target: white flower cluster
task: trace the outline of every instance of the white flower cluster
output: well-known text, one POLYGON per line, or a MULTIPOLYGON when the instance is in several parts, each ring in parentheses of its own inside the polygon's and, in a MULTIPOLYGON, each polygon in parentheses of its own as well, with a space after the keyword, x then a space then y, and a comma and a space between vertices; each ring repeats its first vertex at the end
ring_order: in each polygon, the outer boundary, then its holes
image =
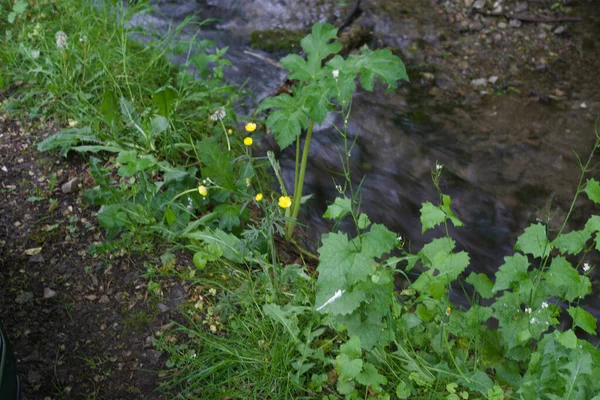
POLYGON ((224 118, 225 118, 226 114, 224 107, 220 107, 210 116, 210 120, 214 121, 221 120, 224 118))
POLYGON ((68 41, 68 37, 65 32, 61 31, 58 31, 55 36, 56 41, 56 45, 59 49, 63 49, 67 48, 68 41))
POLYGON ((590 270, 590 266, 589 263, 584 263, 583 270, 585 272, 589 271, 590 270))

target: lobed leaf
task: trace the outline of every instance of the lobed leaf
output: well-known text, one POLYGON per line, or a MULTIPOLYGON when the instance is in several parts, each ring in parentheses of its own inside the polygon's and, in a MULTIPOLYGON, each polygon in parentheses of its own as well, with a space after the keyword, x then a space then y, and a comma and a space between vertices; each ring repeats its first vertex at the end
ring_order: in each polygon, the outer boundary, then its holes
POLYGON ((520 235, 515 245, 515 249, 520 250, 526 254, 530 254, 537 258, 542 258, 548 256, 551 249, 551 245, 547 238, 545 226, 540 223, 533 225, 533 224, 524 230, 524 233, 520 235))
POLYGON ((588 180, 587 181, 587 182, 584 190, 588 196, 588 198, 592 201, 597 204, 600 204, 600 183, 594 179, 593 178, 588 180))

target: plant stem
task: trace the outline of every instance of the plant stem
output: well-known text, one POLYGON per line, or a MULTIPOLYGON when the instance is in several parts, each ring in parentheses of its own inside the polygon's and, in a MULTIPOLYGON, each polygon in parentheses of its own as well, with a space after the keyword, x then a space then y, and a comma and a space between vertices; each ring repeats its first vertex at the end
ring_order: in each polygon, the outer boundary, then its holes
MULTIPOLYGON (((289 240, 292 238, 295 226, 296 226, 296 219, 299 213, 301 204, 303 186, 304 182, 308 156, 308 152, 312 135, 314 125, 314 121, 311 120, 308 128, 303 150, 297 186, 294 191, 291 218, 291 220, 286 223, 286 239, 289 240)), ((298 164, 296 160, 296 165, 298 164)))

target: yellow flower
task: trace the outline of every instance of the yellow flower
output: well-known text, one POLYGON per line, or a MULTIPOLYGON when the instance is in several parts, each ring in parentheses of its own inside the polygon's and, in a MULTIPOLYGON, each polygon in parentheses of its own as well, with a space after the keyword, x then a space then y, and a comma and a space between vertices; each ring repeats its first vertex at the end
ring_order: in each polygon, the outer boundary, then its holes
POLYGON ((206 187, 207 186, 201 185, 198 187, 198 191, 201 196, 206 197, 208 195, 208 191, 206 187))
POLYGON ((249 123, 245 125, 245 128, 247 132, 252 132, 256 130, 257 125, 254 123, 249 123))
POLYGON ((288 208, 291 206, 292 202, 291 198, 288 196, 281 196, 280 198, 279 196, 278 205, 282 208, 288 208))
POLYGON ((233 133, 232 129, 228 129, 227 133, 228 131, 228 134, 232 135, 231 134, 233 133))
POLYGON ((255 200, 258 202, 262 200, 263 199, 263 195, 262 193, 258 193, 255 197, 255 200))
POLYGON ((243 141, 244 145, 249 146, 250 146, 254 143, 253 142, 252 138, 248 137, 245 137, 243 141))
POLYGON ((451 307, 447 307, 446 311, 446 315, 449 316, 451 314, 452 310, 452 309, 451 307))

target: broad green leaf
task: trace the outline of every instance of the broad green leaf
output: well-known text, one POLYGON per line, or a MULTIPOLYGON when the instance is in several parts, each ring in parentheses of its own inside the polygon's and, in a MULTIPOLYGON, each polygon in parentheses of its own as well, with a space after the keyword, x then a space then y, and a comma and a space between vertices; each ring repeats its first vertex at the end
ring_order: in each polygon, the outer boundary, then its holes
POLYGON ((397 80, 408 80, 408 76, 404 65, 400 59, 392 54, 388 49, 372 51, 365 45, 362 49, 362 54, 356 58, 355 67, 361 75, 360 78, 361 85, 368 91, 372 91, 374 84, 374 78, 378 77, 383 83, 388 85, 388 91, 397 88, 397 80))
POLYGON ((300 43, 302 48, 307 54, 307 64, 308 70, 313 78, 321 68, 321 63, 328 55, 338 53, 342 47, 341 43, 334 42, 330 42, 337 39, 337 28, 326 23, 317 22, 313 25, 311 34, 302 39, 300 43))
POLYGON ((584 330, 588 333, 594 335, 596 334, 596 329, 597 321, 595 317, 587 311, 579 307, 569 307, 568 312, 573 319, 574 326, 578 326, 584 330))
POLYGON ((399 384, 396 387, 396 391, 395 389, 396 396, 400 399, 408 399, 409 397, 412 393, 412 387, 405 382, 405 381, 401 380, 399 384))
POLYGON ((128 101, 123 95, 120 99, 120 107, 122 115, 123 121, 128 124, 135 124, 138 118, 133 105, 130 101, 128 101))
POLYGON ((588 196, 590 200, 597 204, 600 204, 600 183, 594 179, 593 178, 588 180, 587 181, 587 182, 584 190, 588 196))
POLYGON ((570 302, 579 297, 582 298, 591 292, 591 282, 586 276, 580 275, 576 269, 563 257, 557 257, 552 260, 550 267, 547 271, 545 277, 548 282, 557 289, 555 295, 560 296, 570 302))
POLYGON ((373 258, 379 258, 384 254, 389 252, 396 246, 396 234, 390 231, 382 224, 373 224, 368 232, 362 236, 361 251, 363 253, 368 257, 373 258))
POLYGON ((312 71, 309 70, 305 59, 300 56, 296 54, 291 54, 279 60, 282 65, 292 72, 288 75, 289 79, 296 79, 302 81, 309 81, 312 76, 312 71))
MULTIPOLYGON (((432 269, 437 271, 440 273, 434 275, 434 279, 442 282, 445 286, 453 281, 466 269, 469 264, 470 259, 468 253, 462 251, 458 253, 438 253, 434 258, 432 265, 432 269)), ((430 273, 433 271, 427 271, 430 273)))
POLYGON ((167 119, 165 117, 161 116, 156 116, 151 119, 150 135, 152 137, 156 137, 161 135, 161 134, 169 129, 169 123, 167 119))
POLYGON ((446 217, 446 213, 438 207, 429 202, 422 203, 421 211, 421 216, 420 218, 422 226, 422 233, 424 233, 428 230, 440 224, 445 221, 446 217))
POLYGON ((165 118, 168 118, 171 112, 173 102, 177 99, 179 95, 177 90, 173 86, 167 85, 157 90, 152 97, 152 101, 157 114, 165 118))
POLYGON ((569 329, 568 331, 562 332, 555 331, 555 336, 560 344, 561 344, 568 349, 575 349, 577 344, 577 338, 573 330, 569 329))
POLYGON ((598 232, 600 232, 600 216, 598 215, 592 215, 587 221, 585 226, 585 230, 591 233, 598 232))
POLYGON ((242 213, 242 209, 240 205, 234 204, 220 204, 219 206, 215 207, 214 212, 220 215, 219 228, 230 232, 233 228, 241 225, 240 217, 242 213))
POLYGON ((305 104, 309 109, 309 115, 317 124, 321 124, 325 119, 330 108, 331 103, 330 101, 333 91, 333 83, 320 82, 318 83, 312 84, 303 89, 302 95, 305 99, 305 104))
POLYGON ((453 225, 457 227, 461 227, 464 225, 456 216, 451 209, 450 204, 451 206, 451 200, 450 196, 446 195, 442 195, 442 204, 440 207, 446 214, 448 218, 452 221, 453 225))
POLYGON ((437 254, 441 253, 445 254, 449 254, 454 249, 455 243, 451 238, 445 237, 441 237, 433 240, 429 243, 424 246, 418 254, 421 255, 424 264, 428 265, 432 264, 437 254))
POLYGON ((351 358, 360 358, 362 353, 360 338, 357 336, 351 336, 348 341, 340 346, 340 352, 347 355, 351 358))
POLYGON ((335 363, 336 369, 340 375, 340 379, 345 380, 356 378, 362 371, 363 363, 362 359, 354 359, 350 358, 347 354, 341 353, 336 359, 335 363))
POLYGON ((341 198, 337 197, 333 204, 329 205, 323 217, 329 219, 340 220, 352 212, 351 205, 351 199, 347 198, 341 198))
POLYGON ((501 290, 505 290, 512 286, 511 283, 517 283, 519 287, 528 287, 532 286, 532 282, 527 272, 529 267, 529 263, 526 256, 517 253, 513 256, 504 257, 505 263, 501 266, 496 274, 496 280, 492 292, 497 292, 501 290))
POLYGON ((105 90, 100 108, 100 111, 103 117, 108 121, 112 123, 116 121, 116 119, 118 108, 118 103, 115 95, 113 91, 109 90, 105 90))
POLYGON ((47 137, 38 144, 37 147, 38 151, 42 152, 54 150, 60 148, 62 148, 61 155, 65 155, 69 149, 83 142, 101 143, 101 140, 93 134, 90 127, 80 128, 66 129, 47 137))
POLYGON ((175 213, 171 207, 169 206, 168 206, 165 212, 164 218, 167 223, 168 227, 169 226, 173 225, 177 218, 175 213))
POLYGON ((271 112, 266 122, 267 128, 273 131, 277 142, 281 149, 284 149, 294 142, 298 136, 302 134, 302 128, 307 129, 309 121, 308 113, 303 104, 299 103, 298 98, 294 98, 286 94, 282 94, 273 98, 266 98, 259 106, 257 111, 270 108, 279 108, 271 112))
POLYGON ((193 264, 200 270, 204 270, 206 266, 207 262, 207 260, 201 252, 196 252, 193 257, 193 264))
POLYGON ((192 232, 180 236, 186 238, 200 241, 209 245, 213 244, 221 248, 223 256, 229 260, 237 263, 241 263, 244 261, 242 257, 242 251, 243 245, 240 239, 219 229, 211 230, 207 228, 202 231, 192 232))
POLYGON ((581 252, 584 248, 586 243, 591 237, 591 233, 586 229, 579 231, 573 231, 566 234, 562 234, 553 241, 553 246, 558 248, 562 254, 577 254, 581 252))
POLYGON ((370 388, 377 393, 382 391, 381 385, 387 384, 387 380, 384 375, 379 374, 375 366, 370 363, 366 362, 363 366, 363 371, 355 378, 359 383, 370 388))
MULTIPOLYGON (((346 315, 355 311, 366 298, 365 293, 361 290, 356 290, 352 291, 347 291, 342 294, 342 296, 325 306, 322 310, 322 312, 327 312, 333 315, 346 315)), ((329 290, 321 290, 316 293, 315 304, 319 307, 327 302, 335 293, 335 291, 329 290)))
POLYGON ((367 215, 363 213, 362 212, 359 216, 358 221, 358 228, 361 229, 366 229, 371 222, 367 215))
POLYGON ((466 282, 474 286, 475 289, 483 299, 491 299, 494 295, 493 290, 494 284, 486 274, 473 272, 467 277, 466 282))
POLYGON ((540 223, 533 225, 533 224, 524 230, 524 233, 520 235, 515 246, 515 249, 520 250, 526 254, 530 254, 537 258, 546 257, 550 252, 551 246, 546 236, 546 227, 540 223))
POLYGON ((137 152, 133 150, 131 151, 124 151, 120 152, 116 159, 117 162, 123 164, 134 163, 137 157, 137 152))

